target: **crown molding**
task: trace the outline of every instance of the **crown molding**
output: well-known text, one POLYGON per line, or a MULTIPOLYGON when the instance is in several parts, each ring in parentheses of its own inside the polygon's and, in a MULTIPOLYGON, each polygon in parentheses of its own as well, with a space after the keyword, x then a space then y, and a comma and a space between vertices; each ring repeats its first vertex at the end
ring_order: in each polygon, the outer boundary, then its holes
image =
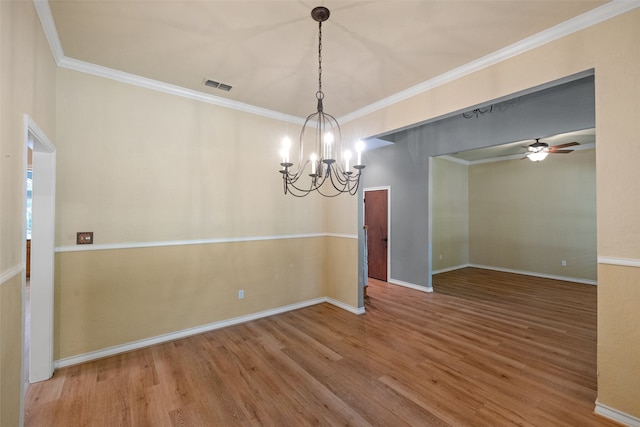
POLYGON ((33 0, 34 5, 57 65, 64 68, 128 84, 207 103, 252 114, 300 125, 304 124, 304 119, 290 115, 235 101, 151 79, 98 65, 75 59, 65 56, 50 9, 48 0, 33 0))
MULTIPOLYGON (((523 53, 578 31, 640 7, 640 0, 614 0, 599 7, 497 51, 419 84, 338 118, 339 123, 346 123, 453 81, 462 77, 523 53)), ((166 93, 266 117, 302 125, 305 119, 192 90, 74 59, 65 56, 47 0, 33 0, 39 18, 57 64, 62 67, 166 93)))
POLYGON ((448 83, 543 45, 627 12, 640 6, 640 1, 614 0, 597 8, 501 49, 419 84, 345 115, 337 119, 341 124, 357 119, 448 83))
POLYGON ((60 66, 60 62, 64 57, 64 53, 51 12, 48 1, 46 0, 33 0, 34 5, 50 47, 56 63, 60 66))
POLYGON ((243 103, 212 95, 159 81, 90 63, 66 57, 63 57, 58 64, 60 67, 136 86, 148 89, 194 100, 265 117, 301 125, 304 123, 304 119, 290 115, 243 103))

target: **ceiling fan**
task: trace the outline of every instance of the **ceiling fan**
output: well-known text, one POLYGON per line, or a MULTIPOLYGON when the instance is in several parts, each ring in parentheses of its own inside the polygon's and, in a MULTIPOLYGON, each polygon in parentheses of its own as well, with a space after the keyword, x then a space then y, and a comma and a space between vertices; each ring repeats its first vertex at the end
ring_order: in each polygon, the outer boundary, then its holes
POLYGON ((525 158, 528 158, 532 161, 540 161, 544 159, 549 154, 565 154, 574 151, 565 149, 565 148, 573 146, 580 145, 578 142, 572 142, 561 144, 554 146, 550 146, 546 143, 538 141, 541 138, 536 138, 536 142, 524 147, 528 150, 525 154, 525 158))

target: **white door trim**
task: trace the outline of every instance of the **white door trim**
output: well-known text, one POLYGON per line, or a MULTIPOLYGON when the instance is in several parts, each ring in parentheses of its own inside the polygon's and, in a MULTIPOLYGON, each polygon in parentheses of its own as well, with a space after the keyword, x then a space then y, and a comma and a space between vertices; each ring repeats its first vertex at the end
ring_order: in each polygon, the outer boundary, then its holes
MULTIPOLYGON (((53 358, 53 318, 55 227, 55 206, 56 148, 30 116, 24 114, 24 176, 26 181, 27 159, 27 146, 33 150, 32 164, 33 174, 33 205, 32 224, 30 292, 31 302, 31 318, 29 364, 29 382, 33 383, 51 378, 54 369, 53 358)), ((26 245, 26 222, 23 227, 23 245, 26 245)), ((23 247, 23 257, 26 257, 26 247, 23 247)), ((26 190, 24 196, 26 206, 26 190)))
POLYGON ((433 283, 432 279, 433 273, 433 252, 432 248, 433 226, 433 194, 432 196, 433 188, 433 161, 434 157, 428 157, 428 193, 427 197, 428 211, 427 216, 428 214, 428 243, 427 258, 428 262, 427 287, 433 291, 433 283))

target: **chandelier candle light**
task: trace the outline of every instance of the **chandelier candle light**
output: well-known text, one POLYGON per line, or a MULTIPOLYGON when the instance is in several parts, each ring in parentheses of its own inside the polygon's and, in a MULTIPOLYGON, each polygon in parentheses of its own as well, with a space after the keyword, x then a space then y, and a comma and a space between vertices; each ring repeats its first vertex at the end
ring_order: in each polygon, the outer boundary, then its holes
POLYGON ((341 131, 337 120, 323 109, 324 94, 322 90, 322 23, 328 19, 330 14, 328 9, 320 6, 313 9, 310 16, 318 23, 318 89, 316 93, 317 105, 317 111, 307 117, 300 132, 298 154, 298 164, 293 171, 294 165, 290 158, 291 141, 287 136, 282 140, 281 156, 282 160, 280 173, 282 174, 285 194, 290 194, 297 197, 303 197, 315 191, 326 197, 333 197, 343 193, 356 195, 359 185, 361 172, 365 167, 362 163, 362 158, 361 154, 364 149, 364 143, 360 140, 354 145, 357 154, 355 164, 351 167, 352 152, 347 149, 343 150, 341 131), (304 156, 305 131, 309 139, 313 136, 314 148, 307 160, 304 156), (309 183, 305 185, 297 182, 305 175, 306 166, 310 166, 309 183), (332 184, 324 187, 325 182, 332 184), (336 160, 339 154, 342 160, 336 160))

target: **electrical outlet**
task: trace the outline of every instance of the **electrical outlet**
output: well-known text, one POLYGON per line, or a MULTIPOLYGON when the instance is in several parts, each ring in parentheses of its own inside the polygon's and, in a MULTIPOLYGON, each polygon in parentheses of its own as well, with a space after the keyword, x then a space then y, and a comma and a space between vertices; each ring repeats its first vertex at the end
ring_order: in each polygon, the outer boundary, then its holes
POLYGON ((443 255, 441 253, 439 256, 439 260, 442 260, 443 259, 443 255))
POLYGON ((239 290, 238 293, 238 299, 243 299, 244 297, 244 290, 239 290))
POLYGON ((76 242, 78 245, 85 244, 93 244, 93 232, 77 232, 77 237, 76 242))
POLYGON ((567 266, 567 262, 566 260, 562 260, 561 263, 562 266, 565 267, 567 266))

